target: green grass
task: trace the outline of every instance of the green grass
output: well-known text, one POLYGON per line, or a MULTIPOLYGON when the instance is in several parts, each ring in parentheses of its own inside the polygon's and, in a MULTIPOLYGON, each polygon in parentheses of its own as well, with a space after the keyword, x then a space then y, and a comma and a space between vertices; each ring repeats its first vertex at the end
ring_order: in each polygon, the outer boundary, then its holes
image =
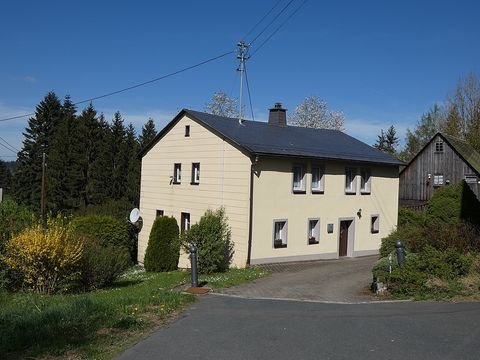
MULTIPOLYGON (((0 292, 0 353, 3 358, 27 358, 56 359, 60 358, 89 359, 110 359, 138 341, 167 320, 175 313, 194 300, 193 296, 180 293, 171 289, 190 281, 189 273, 177 271, 168 273, 147 273, 137 267, 133 267, 110 288, 82 294, 50 295, 40 295, 29 292, 11 293, 0 292)), ((200 281, 207 282, 207 286, 215 288, 230 287, 268 275, 268 271, 254 268, 233 269, 225 273, 201 276, 200 281)))
POLYGON ((225 288, 234 286, 260 278, 269 275, 270 271, 264 269, 252 267, 251 268, 239 269, 234 268, 224 273, 220 273, 208 275, 203 275, 199 277, 199 282, 206 282, 206 285, 215 289, 218 288, 225 288))

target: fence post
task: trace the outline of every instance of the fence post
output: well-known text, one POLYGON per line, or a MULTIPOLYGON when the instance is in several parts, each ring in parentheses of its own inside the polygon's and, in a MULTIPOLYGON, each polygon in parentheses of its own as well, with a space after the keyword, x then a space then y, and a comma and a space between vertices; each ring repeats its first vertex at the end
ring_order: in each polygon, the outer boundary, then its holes
POLYGON ((198 287, 198 278, 197 259, 197 249, 195 245, 192 245, 190 249, 191 270, 191 277, 192 287, 198 287))

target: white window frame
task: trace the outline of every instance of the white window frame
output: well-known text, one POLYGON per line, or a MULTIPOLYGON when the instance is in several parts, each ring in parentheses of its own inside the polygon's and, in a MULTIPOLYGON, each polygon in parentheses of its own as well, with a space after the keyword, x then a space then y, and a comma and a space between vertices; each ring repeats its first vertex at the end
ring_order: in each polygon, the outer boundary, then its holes
POLYGON ((324 184, 325 178, 325 170, 324 166, 320 165, 312 165, 311 170, 311 177, 312 175, 311 184, 311 189, 312 193, 324 193, 324 188, 325 188, 324 184), (316 173, 318 174, 318 178, 317 185, 318 186, 314 187, 314 174, 316 173))
POLYGON ((281 248, 286 248, 288 244, 288 220, 284 219, 273 220, 273 247, 274 249, 281 248), (277 240, 281 240, 281 246, 277 245, 276 239, 277 240), (277 227, 277 224, 282 226, 280 228, 277 227), (278 228, 278 233, 277 231, 278 228))
POLYGON ((360 173, 361 183, 360 188, 361 194, 370 194, 371 192, 371 170, 367 168, 363 168, 365 169, 361 169, 360 173))
POLYGON ((356 180, 357 176, 355 168, 347 167, 345 170, 345 193, 348 194, 356 194, 356 180), (349 182, 348 180, 348 175, 349 171, 351 174, 351 178, 349 182))
POLYGON ((191 184, 194 185, 198 185, 200 182, 200 163, 198 162, 194 163, 192 163, 192 175, 191 184))
POLYGON ((444 178, 444 174, 434 174, 433 179, 433 186, 435 187, 439 187, 444 185, 445 183, 444 178))
POLYGON ((292 189, 294 193, 305 193, 305 179, 306 175, 305 166, 300 164, 295 164, 294 166, 293 164, 292 174, 293 176, 292 181, 292 189), (300 177, 301 177, 299 186, 296 186, 296 180, 295 182, 296 174, 297 170, 300 170, 300 177))
POLYGON ((175 163, 174 166, 173 183, 176 184, 180 184, 181 182, 181 163, 175 163))
POLYGON ((319 244, 320 238, 320 219, 318 218, 309 218, 307 224, 308 228, 307 239, 307 243, 308 245, 312 245, 319 244), (314 241, 309 240, 312 238, 316 238, 315 239, 314 241))
POLYGON ((374 234, 379 233, 380 228, 379 227, 379 216, 378 214, 376 215, 372 215, 371 218, 371 233, 374 234))

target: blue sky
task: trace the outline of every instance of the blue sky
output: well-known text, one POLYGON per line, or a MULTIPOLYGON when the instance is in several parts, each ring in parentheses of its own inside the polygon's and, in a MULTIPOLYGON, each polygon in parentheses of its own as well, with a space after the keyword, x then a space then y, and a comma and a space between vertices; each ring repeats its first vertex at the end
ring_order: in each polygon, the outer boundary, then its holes
MULTIPOLYGON (((293 18, 247 62, 254 111, 257 119, 266 120, 268 108, 280 100, 291 112, 307 95, 317 95, 326 100, 331 110, 344 111, 348 133, 370 144, 374 142, 380 130, 394 124, 403 138, 406 127, 413 127, 420 116, 436 102, 441 102, 455 87, 459 77, 471 72, 480 73, 479 21, 480 5, 477 1, 319 1, 309 0, 293 18)), ((35 106, 50 89, 62 97, 69 94, 74 102, 139 83, 194 64, 230 50, 235 50, 235 45, 277 1, 147 1, 19 1, 4 2, 0 14, 0 119, 33 111, 35 106)), ((238 97, 239 75, 235 70, 238 64, 234 54, 186 73, 121 94, 93 102, 96 109, 110 117, 117 109, 139 129, 149 116, 153 117, 159 130, 183 107, 203 110, 214 91, 223 90, 233 97, 238 97)), ((0 123, 0 136, 19 149, 23 138, 21 134, 27 122, 26 118, 0 123)), ((9 160, 15 155, 0 146, 0 159, 9 160)), ((286 11, 287 15, 303 1, 295 0, 286 11)), ((262 43, 265 36, 258 39, 250 51, 262 43)), ((283 0, 277 11, 289 1, 283 0)), ((265 21, 254 33, 261 31, 265 21)), ((275 29, 275 23, 266 35, 275 29)))

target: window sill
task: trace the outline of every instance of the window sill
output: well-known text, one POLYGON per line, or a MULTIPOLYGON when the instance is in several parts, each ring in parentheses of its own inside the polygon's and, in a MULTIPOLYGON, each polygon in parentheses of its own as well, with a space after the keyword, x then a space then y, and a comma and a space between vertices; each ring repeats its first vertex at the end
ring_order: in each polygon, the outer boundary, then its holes
POLYGON ((306 194, 306 191, 305 190, 297 189, 293 189, 293 193, 296 194, 306 194))
POLYGON ((346 190, 345 193, 347 195, 356 195, 356 191, 350 191, 346 190))
POLYGON ((201 183, 197 182, 191 182, 190 185, 198 185, 201 183))
POLYGON ((310 241, 309 239, 308 244, 308 245, 312 245, 319 244, 319 241, 310 241))
POLYGON ((312 194, 324 194, 324 190, 318 190, 312 189, 312 194))
POLYGON ((172 182, 173 185, 178 185, 182 183, 180 182, 174 182, 176 181, 172 182))
POLYGON ((370 195, 371 193, 371 191, 361 191, 361 195, 370 195))
POLYGON ((274 248, 276 249, 281 248, 287 248, 287 244, 283 244, 277 245, 274 244, 274 248))
POLYGON ((372 230, 371 233, 374 234, 378 234, 379 232, 379 230, 372 230))

